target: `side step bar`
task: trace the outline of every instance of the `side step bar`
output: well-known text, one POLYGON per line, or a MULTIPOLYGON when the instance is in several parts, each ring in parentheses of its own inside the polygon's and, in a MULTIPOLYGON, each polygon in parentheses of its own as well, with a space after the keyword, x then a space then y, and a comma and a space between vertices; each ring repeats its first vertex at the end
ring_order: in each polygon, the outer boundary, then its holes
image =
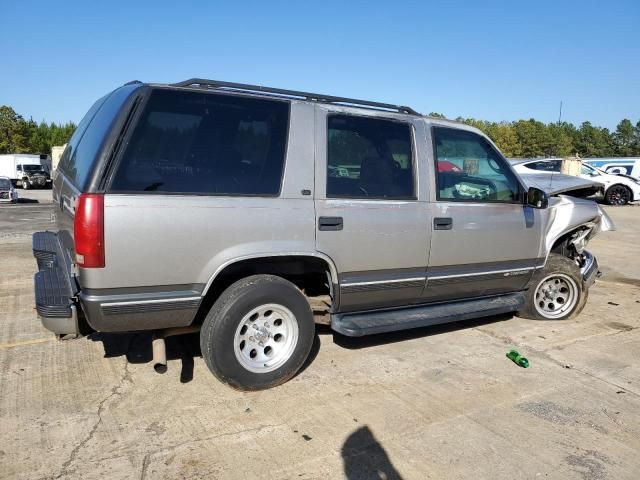
POLYGON ((473 299, 447 303, 418 306, 392 310, 338 314, 332 314, 331 319, 332 329, 341 334, 353 337, 409 329, 471 319, 517 311, 524 305, 524 293, 518 292, 510 294, 487 298, 473 299))

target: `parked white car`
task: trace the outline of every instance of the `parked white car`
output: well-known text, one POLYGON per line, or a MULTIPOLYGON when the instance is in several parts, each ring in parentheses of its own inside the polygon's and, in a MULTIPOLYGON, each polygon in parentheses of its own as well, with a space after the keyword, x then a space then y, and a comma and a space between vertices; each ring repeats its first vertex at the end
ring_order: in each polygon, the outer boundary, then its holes
POLYGON ((628 176, 632 177, 640 181, 640 157, 619 157, 617 158, 594 158, 584 159, 583 162, 588 164, 601 170, 608 174, 614 174, 628 176))
POLYGON ((9 202, 13 203, 17 202, 18 198, 18 194, 13 185, 9 177, 0 177, 0 202, 9 202))
MULTIPOLYGON (((586 179, 594 181, 602 184, 604 189, 604 198, 607 203, 611 205, 625 205, 630 202, 640 200, 640 181, 627 175, 609 174, 589 164, 583 163, 581 169, 580 177, 586 179)), ((552 174, 561 171, 562 159, 538 159, 534 160, 515 161, 512 164, 515 170, 522 175, 531 174, 539 174, 545 172, 552 174)))

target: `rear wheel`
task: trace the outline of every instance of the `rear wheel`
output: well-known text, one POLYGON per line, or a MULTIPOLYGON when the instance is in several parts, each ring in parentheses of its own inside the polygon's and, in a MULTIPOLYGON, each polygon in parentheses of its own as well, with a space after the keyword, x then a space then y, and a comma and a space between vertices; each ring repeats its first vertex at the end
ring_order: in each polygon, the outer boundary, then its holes
POLYGON ((632 198, 632 194, 631 190, 627 187, 621 184, 617 184, 610 187, 605 194, 605 201, 610 205, 618 205, 620 206, 628 204, 632 198))
POLYGON ((214 375, 222 381, 239 390, 258 390, 273 387, 285 382, 294 376, 305 362, 313 344, 315 329, 312 312, 307 300, 297 287, 283 278, 271 275, 255 275, 241 280, 230 286, 215 303, 204 321, 200 336, 201 349, 205 362, 214 375))
POLYGON ((563 320, 575 317, 584 309, 588 296, 588 289, 585 288, 578 265, 572 260, 564 256, 556 254, 550 254, 545 267, 534 274, 530 288, 526 291, 525 306, 518 314, 525 318, 549 320, 563 320))

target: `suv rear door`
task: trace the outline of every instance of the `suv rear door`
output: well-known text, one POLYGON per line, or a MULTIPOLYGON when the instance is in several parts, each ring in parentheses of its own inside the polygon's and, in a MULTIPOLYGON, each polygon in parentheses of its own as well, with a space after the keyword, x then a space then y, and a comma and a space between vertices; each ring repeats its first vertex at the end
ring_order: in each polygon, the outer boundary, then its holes
POLYGON ((417 180, 419 172, 423 171, 424 145, 416 145, 415 138, 424 138, 423 122, 408 121, 406 116, 374 113, 365 116, 349 113, 343 109, 329 106, 316 106, 315 200, 316 210, 316 249, 332 258, 339 273, 340 312, 402 305, 418 301, 424 286, 429 246, 429 212, 426 189, 419 187, 417 180))
POLYGON ((435 125, 429 132, 433 139, 433 155, 435 163, 434 190, 432 197, 433 229, 426 287, 423 296, 425 301, 438 301, 497 294, 523 290, 536 267, 543 265, 545 259, 540 257, 542 235, 540 211, 522 204, 524 188, 506 160, 485 137, 469 130, 435 125), (449 168, 449 164, 457 165, 455 171, 449 168))

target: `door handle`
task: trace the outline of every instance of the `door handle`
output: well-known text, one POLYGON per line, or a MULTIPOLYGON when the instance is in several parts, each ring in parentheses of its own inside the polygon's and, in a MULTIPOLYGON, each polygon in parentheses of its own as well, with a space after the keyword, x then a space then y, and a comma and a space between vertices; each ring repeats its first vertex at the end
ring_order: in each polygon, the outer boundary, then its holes
POLYGON ((452 218, 448 217, 435 217, 434 220, 434 230, 452 230, 452 224, 453 226, 452 218))
POLYGON ((338 231, 343 229, 343 217, 328 217, 320 216, 318 222, 318 227, 320 231, 338 231))

